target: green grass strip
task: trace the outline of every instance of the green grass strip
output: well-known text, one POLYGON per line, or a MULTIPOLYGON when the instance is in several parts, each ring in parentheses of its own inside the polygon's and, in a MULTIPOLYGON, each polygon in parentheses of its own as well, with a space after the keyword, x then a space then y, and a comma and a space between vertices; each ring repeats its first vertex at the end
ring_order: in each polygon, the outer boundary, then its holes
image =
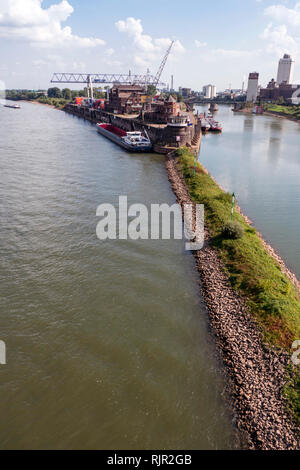
MULTIPOLYGON (((241 224, 244 230, 244 236, 238 240, 226 239, 222 233, 224 225, 230 218, 232 202, 232 195, 223 191, 206 171, 200 163, 196 162, 196 172, 194 172, 194 157, 188 148, 178 149, 179 166, 187 184, 192 200, 197 203, 205 205, 205 222, 212 236, 211 245, 218 250, 233 288, 244 296, 250 310, 260 326, 263 333, 265 342, 273 346, 283 348, 290 351, 293 341, 300 338, 300 299, 298 290, 281 270, 280 266, 266 250, 255 229, 249 225, 239 213, 235 211, 233 219, 241 224)), ((285 388, 284 393, 288 401, 288 406, 300 426, 300 380, 299 367, 295 370, 291 367, 290 375, 291 379, 285 388)))
POLYGON ((280 266, 269 254, 264 247, 255 229, 247 224, 242 216, 235 211, 234 220, 238 221, 243 227, 245 232, 243 238, 236 240, 227 239, 222 236, 222 230, 224 225, 230 218, 232 196, 220 189, 211 176, 207 174, 199 163, 196 164, 196 172, 194 176, 194 157, 187 148, 178 150, 180 167, 189 189, 191 197, 194 201, 205 205, 205 220, 212 236, 212 244, 220 253, 233 288, 245 294, 248 300, 248 305, 262 327, 266 341, 276 346, 290 348, 294 340, 300 338, 300 297, 296 288, 281 270, 280 266))

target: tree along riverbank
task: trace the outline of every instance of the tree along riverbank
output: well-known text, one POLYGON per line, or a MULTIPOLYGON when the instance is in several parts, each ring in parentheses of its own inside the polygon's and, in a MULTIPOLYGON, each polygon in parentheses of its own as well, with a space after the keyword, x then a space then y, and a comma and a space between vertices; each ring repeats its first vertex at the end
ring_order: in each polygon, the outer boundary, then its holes
MULTIPOLYGON (((5 98, 9 100, 16 101, 26 101, 38 103, 51 106, 62 110, 67 103, 75 102, 75 97, 80 96, 82 97, 87 96, 87 89, 79 90, 71 90, 68 88, 61 90, 56 87, 52 87, 47 90, 47 92, 40 90, 41 91, 19 90, 6 90, 5 94, 5 98)), ((95 92, 95 98, 102 98, 105 96, 105 92, 95 92)))
POLYGON ((24 98, 20 98, 10 97, 9 95, 5 97, 7 100, 16 101, 27 102, 45 105, 49 106, 53 108, 60 109, 62 110, 65 106, 67 104, 72 101, 66 100, 62 98, 49 98, 45 96, 41 96, 37 98, 32 98, 34 99, 23 97, 24 98))
POLYGON ((299 308, 300 304, 299 283, 273 251, 263 241, 261 237, 241 213, 235 211, 234 221, 238 223, 244 235, 240 238, 230 238, 224 234, 223 229, 230 216, 231 206, 231 195, 223 191, 203 167, 197 162, 195 175, 193 156, 188 149, 180 149, 177 153, 178 159, 168 158, 166 165, 172 186, 179 203, 191 202, 205 204, 205 247, 195 254, 197 267, 200 274, 202 291, 208 309, 211 325, 216 337, 216 342, 229 378, 229 391, 233 401, 238 427, 247 437, 250 448, 263 449, 299 449, 300 400, 299 395, 300 381, 299 366, 294 366, 291 360, 293 340, 300 338, 299 308))

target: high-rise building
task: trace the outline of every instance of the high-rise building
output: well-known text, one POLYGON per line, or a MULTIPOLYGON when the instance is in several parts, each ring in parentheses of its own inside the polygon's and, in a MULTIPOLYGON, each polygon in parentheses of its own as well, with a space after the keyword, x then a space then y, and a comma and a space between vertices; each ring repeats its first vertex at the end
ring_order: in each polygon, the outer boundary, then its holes
POLYGON ((258 87, 259 73, 255 72, 249 74, 248 86, 247 95, 247 102, 255 102, 257 98, 258 92, 258 87))
POLYGON ((192 94, 192 89, 190 88, 181 88, 181 91, 182 97, 187 98, 191 96, 192 94))
POLYGON ((203 93, 204 97, 208 99, 212 99, 216 97, 216 86, 212 85, 207 85, 203 87, 203 93))
POLYGON ((293 79, 294 67, 294 62, 290 55, 286 54, 285 54, 283 58, 279 61, 278 71, 277 78, 277 82, 279 85, 285 82, 288 84, 292 84, 293 79))
POLYGON ((173 92, 174 90, 174 77, 175 76, 171 75, 171 84, 170 91, 173 92))

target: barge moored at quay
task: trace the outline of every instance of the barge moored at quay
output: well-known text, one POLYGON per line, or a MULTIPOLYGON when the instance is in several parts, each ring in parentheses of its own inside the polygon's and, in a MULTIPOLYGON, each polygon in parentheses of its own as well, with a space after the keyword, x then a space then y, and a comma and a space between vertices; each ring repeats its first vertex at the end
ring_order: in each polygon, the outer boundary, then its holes
POLYGON ((151 151, 152 147, 150 139, 144 136, 141 132, 137 131, 133 132, 127 132, 117 127, 110 124, 101 123, 97 123, 97 129, 99 133, 117 144, 123 148, 129 151, 136 152, 144 152, 151 151))
MULTIPOLYGON (((200 147, 201 135, 201 119, 192 111, 186 109, 184 103, 177 101, 172 94, 166 95, 161 94, 154 97, 147 96, 145 89, 141 86, 133 85, 113 85, 106 100, 81 99, 66 105, 64 111, 88 120, 96 124, 100 123, 112 126, 110 129, 116 128, 127 133, 137 133, 141 136, 146 136, 154 152, 166 154, 175 149, 186 146, 198 151, 200 147)), ((115 142, 115 136, 107 133, 103 126, 100 131, 98 125, 98 131, 115 142)), ((146 145, 144 150, 149 150, 146 145)))

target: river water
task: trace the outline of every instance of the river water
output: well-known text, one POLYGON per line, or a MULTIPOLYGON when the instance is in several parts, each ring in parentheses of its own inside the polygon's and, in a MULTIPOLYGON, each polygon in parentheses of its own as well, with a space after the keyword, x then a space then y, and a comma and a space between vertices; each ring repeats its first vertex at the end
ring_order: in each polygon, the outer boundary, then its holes
MULTIPOLYGON (((96 236, 96 207, 103 202, 117 205, 119 195, 128 195, 128 203, 174 203, 175 199, 168 182, 162 155, 130 155, 98 134, 94 126, 80 119, 41 105, 22 103, 21 111, 0 107, 0 168, 1 260, 0 339, 6 342, 8 364, 0 366, 0 448, 115 449, 229 449, 237 446, 231 415, 222 397, 224 384, 209 333, 207 317, 199 292, 198 278, 192 256, 185 251, 183 241, 99 241, 96 236)), ((270 117, 234 115, 228 107, 221 107, 218 116, 224 127, 223 135, 208 135, 203 138, 200 159, 226 190, 236 192, 239 203, 258 228, 286 260, 289 266, 300 276, 299 228, 300 179, 299 124, 270 117)))
MULTIPOLYGON (((234 192, 243 211, 253 222, 256 227, 283 258, 291 270, 300 278, 300 245, 299 241, 300 221, 300 127, 298 123, 276 117, 249 115, 233 113, 229 106, 220 106, 219 110, 215 115, 215 119, 220 121, 223 125, 223 133, 219 135, 208 134, 203 137, 201 148, 200 160, 223 188, 230 192, 234 192)), ((200 112, 207 111, 207 107, 199 106, 194 108, 200 112)))
POLYGON ((0 449, 37 449, 229 449, 237 446, 231 415, 222 397, 224 385, 208 330, 207 316, 199 294, 198 276, 195 271, 193 257, 185 251, 183 241, 99 241, 96 236, 96 207, 102 203, 117 204, 119 195, 128 195, 128 203, 174 203, 175 199, 169 185, 162 155, 131 155, 96 133, 96 126, 54 109, 23 102, 19 111, 0 106, 0 174, 1 254, 0 277, 0 339, 6 343, 7 365, 0 365, 0 449))

